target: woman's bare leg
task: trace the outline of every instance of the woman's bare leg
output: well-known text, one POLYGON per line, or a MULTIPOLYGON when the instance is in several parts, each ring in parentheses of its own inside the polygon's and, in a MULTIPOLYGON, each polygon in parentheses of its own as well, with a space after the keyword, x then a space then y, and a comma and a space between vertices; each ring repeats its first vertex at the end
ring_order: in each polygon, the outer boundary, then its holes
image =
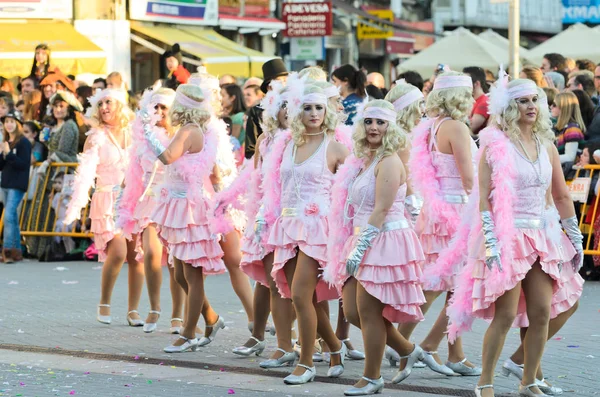
MULTIPOLYGON (((107 245, 107 257, 102 267, 100 304, 106 304, 110 306, 113 289, 127 254, 127 249, 126 240, 120 236, 115 236, 107 245)), ((100 315, 110 315, 110 307, 99 307, 99 311, 100 315)))
POLYGON ((253 292, 247 275, 241 271, 240 266, 241 259, 240 242, 238 231, 233 231, 225 236, 224 240, 220 241, 220 245, 224 252, 223 260, 228 271, 233 289, 241 302, 247 315, 248 322, 254 322, 253 303, 253 292))
MULTIPOLYGON (((128 311, 134 310, 138 309, 144 283, 144 265, 136 260, 135 242, 131 241, 126 241, 127 249, 127 254, 126 256, 128 264, 128 283, 129 287, 128 298, 128 311)), ((138 313, 133 313, 129 315, 133 319, 138 319, 140 318, 138 313)))
MULTIPOLYGON (((150 303, 150 310, 161 312, 160 297, 160 290, 162 282, 162 266, 163 248, 158 236, 158 234, 154 224, 150 224, 142 233, 142 242, 144 254, 144 269, 146 277, 146 282, 150 303)), ((149 313, 145 321, 147 323, 157 323, 159 314, 153 313, 149 313)))

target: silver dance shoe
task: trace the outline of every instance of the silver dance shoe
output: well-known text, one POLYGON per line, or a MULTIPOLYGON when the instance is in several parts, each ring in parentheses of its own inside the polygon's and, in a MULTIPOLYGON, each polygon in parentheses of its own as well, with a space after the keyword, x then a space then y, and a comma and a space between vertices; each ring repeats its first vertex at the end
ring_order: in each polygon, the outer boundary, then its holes
POLYGON ((253 354, 259 356, 263 352, 266 347, 266 341, 261 341, 254 337, 250 337, 256 342, 253 346, 248 347, 244 346, 237 347, 232 350, 233 353, 238 355, 245 356, 249 356, 253 354))
POLYGON ((259 366, 264 369, 275 368, 286 366, 293 365, 298 356, 295 351, 287 352, 281 348, 277 348, 283 355, 276 359, 269 359, 260 363, 259 366))
POLYGON ((384 381, 382 377, 378 379, 374 380, 363 376, 362 379, 368 382, 368 384, 360 388, 354 387, 344 392, 344 395, 349 396, 358 396, 378 394, 381 393, 384 387, 384 381))
POLYGON ((444 364, 451 370, 455 373, 464 376, 477 376, 481 375, 482 371, 481 367, 470 367, 463 363, 467 362, 467 357, 461 361, 456 363, 448 361, 444 364))
POLYGON ((415 344, 414 347, 413 352, 407 356, 401 357, 401 359, 406 358, 407 362, 405 369, 402 370, 397 373, 392 380, 393 383, 399 383, 406 379, 411 373, 413 367, 416 362, 423 359, 425 354, 422 349, 419 345, 415 344))
POLYGON ((284 383, 290 385, 299 385, 308 383, 314 380, 316 375, 316 367, 309 367, 303 364, 298 364, 298 366, 307 369, 302 375, 295 375, 291 374, 284 378, 284 383))

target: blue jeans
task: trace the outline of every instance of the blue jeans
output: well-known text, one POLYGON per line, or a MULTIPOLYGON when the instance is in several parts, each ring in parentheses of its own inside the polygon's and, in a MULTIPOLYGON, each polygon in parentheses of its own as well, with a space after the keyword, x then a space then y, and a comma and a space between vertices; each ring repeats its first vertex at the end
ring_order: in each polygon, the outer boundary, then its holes
POLYGON ((25 192, 17 189, 2 189, 4 196, 4 226, 3 249, 20 249, 21 245, 21 239, 18 214, 17 210, 24 196, 25 192))

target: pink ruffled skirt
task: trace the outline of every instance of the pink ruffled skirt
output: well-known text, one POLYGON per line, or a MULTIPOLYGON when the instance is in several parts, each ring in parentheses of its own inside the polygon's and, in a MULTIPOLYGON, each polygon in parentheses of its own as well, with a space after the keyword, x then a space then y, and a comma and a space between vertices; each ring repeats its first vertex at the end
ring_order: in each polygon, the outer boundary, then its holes
POLYGON ((115 207, 119 191, 102 191, 96 190, 91 199, 89 218, 91 219, 91 231, 94 235, 94 242, 98 252, 99 258, 99 262, 104 262, 108 253, 106 252, 108 243, 114 238, 116 233, 115 222, 115 216, 116 212, 115 207))
MULTIPOLYGON (((271 274, 282 297, 291 299, 291 292, 284 273, 285 264, 297 255, 298 250, 317 261, 322 270, 327 264, 327 247, 328 223, 326 217, 314 217, 310 219, 303 217, 288 217, 280 216, 273 225, 268 240, 267 248, 274 251, 274 262, 271 274)), ((317 301, 338 299, 339 295, 334 287, 330 287, 320 276, 316 288, 317 301)))
MULTIPOLYGON (((495 301, 507 291, 513 289, 519 282, 523 280, 538 258, 543 271, 553 279, 553 296, 550 315, 552 319, 569 309, 577 302, 583 292, 583 279, 572 269, 571 260, 575 254, 575 250, 565 234, 561 233, 559 243, 550 240, 544 229, 515 229, 514 260, 509 264, 503 264, 504 271, 501 278, 490 280, 490 272, 485 264, 485 250, 483 237, 481 233, 471 242, 470 246, 476 248, 471 250, 469 261, 473 264, 473 316, 489 320, 494 319, 495 301), (562 272, 558 265, 562 262, 562 272)), ((513 327, 527 327, 529 323, 527 318, 525 297, 521 291, 517 315, 513 327)))
MULTIPOLYGON (((409 228, 381 232, 373 241, 372 245, 367 251, 360 266, 355 278, 368 293, 379 300, 385 305, 383 315, 387 320, 393 323, 415 323, 424 319, 420 306, 426 302, 421 286, 420 281, 422 274, 421 266, 425 258, 421 245, 415 232, 409 228)), ((359 236, 352 236, 346 242, 343 249, 343 258, 347 257, 354 246, 359 236)), ((337 274, 345 274, 346 280, 350 277, 346 274, 345 262, 338 264, 337 274)))
MULTIPOLYGON (((423 268, 424 278, 428 278, 428 274, 432 272, 434 268, 440 252, 448 247, 454 233, 449 230, 448 225, 441 222, 437 222, 438 217, 432 217, 428 212, 425 206, 418 217, 415 229, 420 240, 425 257, 423 268)), ((456 280, 462 269, 463 264, 458 264, 453 268, 451 273, 441 275, 439 283, 432 289, 436 291, 452 291, 456 285, 456 280)), ((452 204, 460 211, 464 206, 464 204, 452 204)))
MULTIPOLYGON (((266 256, 274 251, 274 248, 255 240, 254 229, 249 225, 246 229, 241 241, 241 245, 242 259, 240 265, 241 270, 252 279, 264 286, 269 287, 269 285, 265 271, 263 260, 266 256)), ((270 227, 262 232, 262 236, 269 236, 270 232, 270 227)))
MULTIPOLYGON (((132 232, 132 235, 136 236, 136 245, 135 249, 136 253, 136 260, 143 261, 144 253, 142 243, 143 245, 143 238, 142 233, 149 225, 155 223, 151 217, 154 213, 158 204, 158 201, 156 196, 149 194, 144 197, 144 199, 136 205, 132 218, 135 222, 132 232)), ((166 266, 168 262, 168 255, 165 248, 163 246, 163 252, 162 265, 166 266)))
POLYGON ((205 199, 197 203, 187 198, 173 197, 164 191, 151 218, 157 224, 159 231, 159 236, 164 246, 168 248, 170 258, 176 258, 194 267, 202 267, 205 274, 220 274, 225 272, 225 266, 222 260, 223 252, 218 241, 218 236, 213 236, 210 229, 207 214, 209 210, 209 204, 205 199))

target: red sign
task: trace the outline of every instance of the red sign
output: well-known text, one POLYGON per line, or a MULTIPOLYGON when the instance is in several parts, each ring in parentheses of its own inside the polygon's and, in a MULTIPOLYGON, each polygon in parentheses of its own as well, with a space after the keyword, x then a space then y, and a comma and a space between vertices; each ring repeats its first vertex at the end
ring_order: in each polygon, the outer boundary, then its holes
POLYGON ((313 2, 309 3, 293 3, 287 2, 283 3, 282 12, 282 18, 284 23, 286 23, 286 28, 283 32, 284 36, 289 37, 301 37, 330 36, 332 33, 332 6, 330 1, 317 3, 313 2))
MULTIPOLYGON (((270 14, 269 0, 245 0, 244 5, 244 16, 249 16, 268 17, 270 14)), ((219 0, 219 13, 221 14, 234 15, 239 16, 242 7, 241 0, 219 0)))

